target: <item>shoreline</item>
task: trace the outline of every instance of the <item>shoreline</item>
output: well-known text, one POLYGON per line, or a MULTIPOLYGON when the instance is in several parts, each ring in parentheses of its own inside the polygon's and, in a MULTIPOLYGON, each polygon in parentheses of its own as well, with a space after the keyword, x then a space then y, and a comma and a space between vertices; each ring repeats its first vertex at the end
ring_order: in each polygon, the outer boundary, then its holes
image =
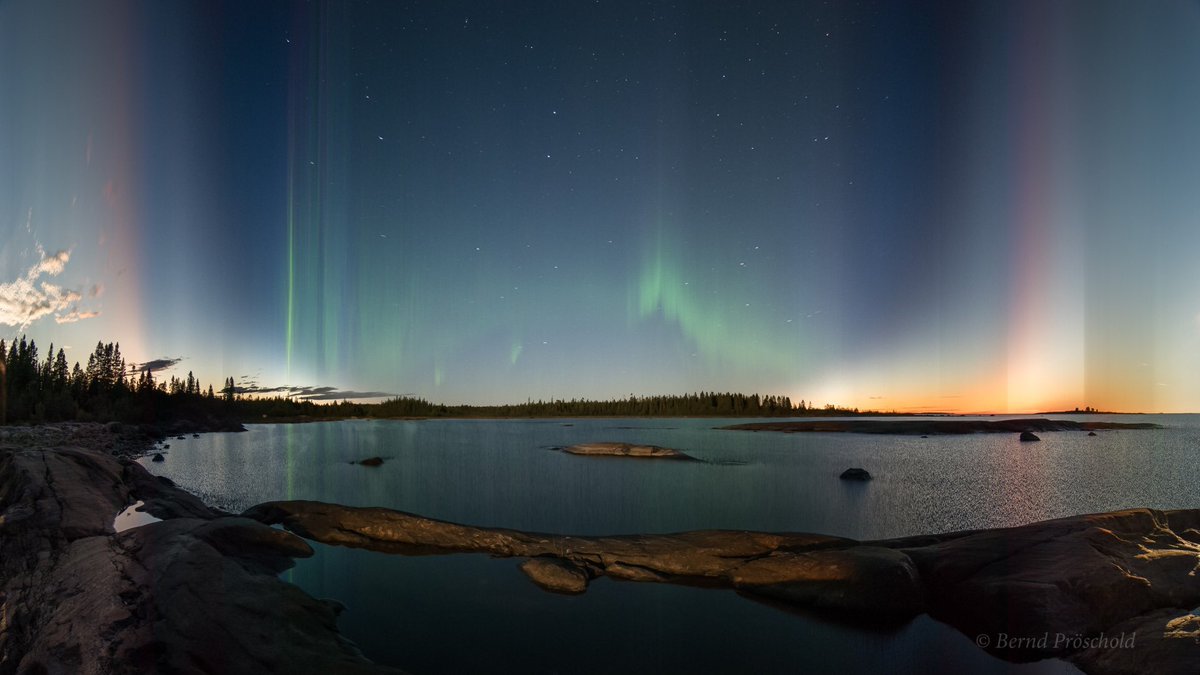
POLYGON ((523 558, 519 570, 545 591, 569 595, 585 593, 596 578, 726 589, 785 610, 800 610, 862 629, 897 627, 924 613, 956 629, 994 656, 1014 663, 1059 658, 1097 675, 1138 672, 1146 664, 1154 664, 1158 673, 1189 672, 1200 655, 1200 586, 1191 574, 1200 557, 1200 509, 1162 511, 1145 508, 1065 517, 1012 527, 863 541, 812 533, 701 530, 661 534, 578 536, 465 525, 384 508, 356 507, 297 500, 259 504, 241 514, 321 543, 409 556, 479 553, 495 558, 523 558))
POLYGON ((209 506, 164 478, 155 477, 114 444, 115 433, 101 424, 76 424, 2 429, 0 447, 0 675, 41 672, 92 675, 157 672, 253 674, 265 672, 302 673, 396 674, 402 671, 374 664, 337 631, 336 618, 343 608, 338 602, 316 599, 278 577, 299 558, 312 556, 312 548, 299 537, 209 506), (114 519, 138 500, 157 521, 115 532, 114 519))
POLYGON ((978 433, 1015 433, 1032 432, 1141 430, 1162 429, 1161 425, 1149 423, 1094 422, 1090 421, 1055 420, 1044 418, 1018 418, 997 420, 964 420, 948 419, 908 421, 874 420, 854 420, 755 422, 725 426, 718 429, 737 431, 795 433, 852 433, 894 435, 960 435, 978 433))
MULTIPOLYGON (((777 425, 815 423, 868 425, 878 422, 904 424, 892 418, 914 419, 923 422, 983 423, 998 422, 1002 423, 1015 419, 1033 419, 1022 413, 972 414, 942 413, 866 413, 852 416, 836 415, 656 415, 504 416, 470 415, 438 416, 348 416, 320 417, 296 416, 241 420, 243 425, 272 424, 301 424, 342 421, 436 421, 440 420, 489 421, 535 421, 552 422, 562 420, 695 420, 753 419, 766 421, 749 423, 777 425)), ((1096 425, 1086 429, 1121 428, 1162 428, 1151 423, 1077 422, 1081 425, 1096 425)), ((1104 415, 1123 416, 1128 415, 1145 416, 1149 413, 1075 413, 1069 412, 1035 413, 1035 415, 1104 415)), ((1195 413, 1162 413, 1157 415, 1189 415, 1195 413)), ((1053 420, 1069 424, 1077 423, 1069 420, 1053 420)))
POLYGON ((726 531, 596 537, 525 532, 452 523, 382 508, 355 508, 317 502, 266 502, 237 515, 215 509, 124 455, 120 458, 109 426, 77 424, 0 430, 0 617, 0 675, 46 668, 50 672, 109 673, 184 670, 204 662, 208 671, 395 673, 399 671, 372 663, 337 631, 338 601, 315 599, 278 577, 298 559, 313 555, 308 540, 408 556, 470 552, 524 559, 520 568, 530 581, 553 593, 581 594, 595 578, 722 587, 754 599, 836 618, 863 627, 902 623, 923 612, 969 636, 1062 634, 1079 638, 1065 645, 1030 643, 1014 650, 995 645, 988 652, 1012 662, 1061 657, 1094 674, 1136 672, 1136 663, 1154 663, 1163 672, 1176 672, 1200 657, 1200 617, 1188 610, 1200 604, 1200 586, 1190 574, 1200 560, 1200 510, 1162 511, 1143 509, 1067 517, 1015 527, 865 541, 816 534, 726 531), (114 516, 136 500, 159 521, 114 533, 114 516), (1136 644, 1098 645, 1091 637, 1136 634, 1136 644))

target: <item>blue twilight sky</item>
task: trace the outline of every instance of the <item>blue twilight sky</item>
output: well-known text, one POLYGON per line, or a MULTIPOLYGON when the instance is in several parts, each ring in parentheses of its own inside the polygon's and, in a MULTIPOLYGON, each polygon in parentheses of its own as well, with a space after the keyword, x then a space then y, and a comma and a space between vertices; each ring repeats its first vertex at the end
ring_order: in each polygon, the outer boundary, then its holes
POLYGON ((452 404, 739 389, 884 410, 1021 411, 1079 405, 1147 411, 1200 410, 1200 86, 1200 4, 1193 2, 353 2, 99 2, 0 0, 0 331, 66 347, 71 361, 84 360, 97 340, 118 340, 129 360, 181 359, 170 373, 262 387, 333 387, 337 394, 413 394, 452 404))

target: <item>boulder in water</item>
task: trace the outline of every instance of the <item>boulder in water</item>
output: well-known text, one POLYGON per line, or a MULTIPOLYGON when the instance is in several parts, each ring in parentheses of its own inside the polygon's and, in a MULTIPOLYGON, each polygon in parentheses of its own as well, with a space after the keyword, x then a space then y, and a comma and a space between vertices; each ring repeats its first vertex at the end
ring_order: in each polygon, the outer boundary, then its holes
POLYGON ((561 449, 565 453, 584 456, 598 456, 692 460, 696 458, 678 450, 651 445, 623 443, 617 442, 595 442, 574 445, 561 449))
POLYGON ((1038 436, 1031 432, 1027 431, 1023 431, 1020 435, 1020 441, 1025 442, 1039 441, 1041 440, 1038 436))
POLYGON ((840 475, 840 479, 844 480, 867 481, 872 480, 872 477, 870 473, 864 469, 860 468, 849 468, 840 475))
POLYGON ((158 462, 160 463, 165 461, 164 455, 161 453, 155 453, 152 458, 151 462, 158 462))
POLYGON ((382 465, 384 461, 381 457, 375 456, 358 461, 357 464, 364 466, 373 467, 377 467, 382 465))
POLYGON ((583 569, 569 562, 557 558, 545 557, 535 557, 528 559, 520 565, 521 571, 540 587, 546 590, 558 593, 571 594, 577 594, 585 592, 588 586, 589 576, 583 569))

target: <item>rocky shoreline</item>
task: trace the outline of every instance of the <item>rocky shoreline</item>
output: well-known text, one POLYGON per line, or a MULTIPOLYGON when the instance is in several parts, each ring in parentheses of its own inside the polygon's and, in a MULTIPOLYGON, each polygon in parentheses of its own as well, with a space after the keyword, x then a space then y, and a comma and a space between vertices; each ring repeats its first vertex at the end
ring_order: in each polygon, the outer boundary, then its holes
POLYGON ((208 507, 192 495, 151 474, 131 459, 113 455, 126 449, 120 432, 101 425, 61 425, 4 429, 0 439, 0 675, 50 673, 96 674, 131 673, 399 673, 371 663, 337 632, 336 617, 341 607, 335 602, 314 599, 277 576, 298 558, 312 555, 312 547, 294 535, 208 507), (114 516, 139 499, 145 511, 163 521, 114 533, 114 516))
POLYGON ((1063 518, 1018 527, 865 542, 816 534, 733 531, 694 531, 671 534, 594 537, 558 535, 466 526, 380 508, 353 508, 317 502, 291 501, 260 504, 242 514, 319 542, 407 555, 477 552, 497 557, 525 557, 521 570, 544 590, 581 594, 596 577, 729 588, 748 596, 824 614, 862 625, 897 624, 923 613, 950 624, 999 657, 1016 662, 1062 657, 1089 673, 1191 673, 1200 661, 1200 617, 1192 611, 1200 602, 1200 510, 1159 511, 1144 509, 1063 518))
POLYGON ((120 453, 120 433, 100 424, 0 429, 0 673, 396 673, 372 663, 337 632, 338 602, 314 599, 277 576, 313 551, 304 539, 409 556, 470 552, 525 559, 520 568, 540 588, 559 593, 583 593, 596 578, 729 588, 748 597, 865 625, 900 624, 924 612, 953 626, 996 655, 1015 662, 1060 657, 1093 674, 1193 672, 1200 659, 1200 510, 1162 511, 1143 509, 1065 518, 1018 527, 864 542, 818 534, 712 531, 594 537, 533 533, 456 524, 380 508, 354 508, 316 502, 268 502, 236 515, 213 509, 120 453), (115 533, 114 516, 139 499, 145 512, 163 520, 115 533))

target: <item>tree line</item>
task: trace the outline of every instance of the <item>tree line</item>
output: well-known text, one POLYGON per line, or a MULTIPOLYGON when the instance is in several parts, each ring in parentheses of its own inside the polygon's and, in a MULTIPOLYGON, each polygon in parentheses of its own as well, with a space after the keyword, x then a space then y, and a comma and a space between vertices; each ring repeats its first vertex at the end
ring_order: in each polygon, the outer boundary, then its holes
POLYGON ((232 411, 218 408, 216 395, 211 385, 204 392, 199 381, 190 371, 185 379, 173 377, 159 382, 150 369, 138 370, 126 362, 117 343, 97 343, 84 368, 78 361, 70 368, 63 347, 55 351, 53 343, 43 359, 35 342, 23 336, 9 344, 0 338, 0 423, 32 423, 66 421, 121 421, 133 423, 154 423, 184 418, 205 419, 213 416, 228 417, 232 411))
POLYGON ((519 404, 497 405, 449 405, 433 403, 418 397, 397 397, 373 404, 342 402, 331 404, 321 404, 284 397, 269 398, 235 398, 234 402, 246 421, 300 417, 319 419, 351 417, 385 418, 474 417, 519 418, 574 417, 780 417, 803 416, 851 416, 863 414, 856 408, 846 408, 828 404, 822 407, 813 407, 803 400, 795 405, 788 396, 732 393, 698 392, 682 395, 634 396, 613 400, 563 399, 529 401, 519 404))
POLYGON ((359 417, 391 418, 414 417, 496 417, 507 418, 607 416, 760 417, 858 415, 859 410, 828 405, 818 408, 802 400, 795 405, 788 396, 705 391, 681 395, 637 396, 612 400, 562 399, 531 401, 518 404, 482 406, 436 404, 419 397, 403 396, 372 404, 342 402, 318 403, 293 397, 254 397, 238 387, 230 376, 219 390, 203 385, 190 371, 185 378, 156 379, 152 370, 127 364, 117 343, 98 342, 84 366, 77 362, 69 368, 64 349, 51 346, 43 359, 35 342, 23 336, 7 345, 0 339, 0 423, 34 423, 64 421, 117 421, 140 424, 153 424, 184 420, 208 424, 228 420, 249 421, 359 417))

